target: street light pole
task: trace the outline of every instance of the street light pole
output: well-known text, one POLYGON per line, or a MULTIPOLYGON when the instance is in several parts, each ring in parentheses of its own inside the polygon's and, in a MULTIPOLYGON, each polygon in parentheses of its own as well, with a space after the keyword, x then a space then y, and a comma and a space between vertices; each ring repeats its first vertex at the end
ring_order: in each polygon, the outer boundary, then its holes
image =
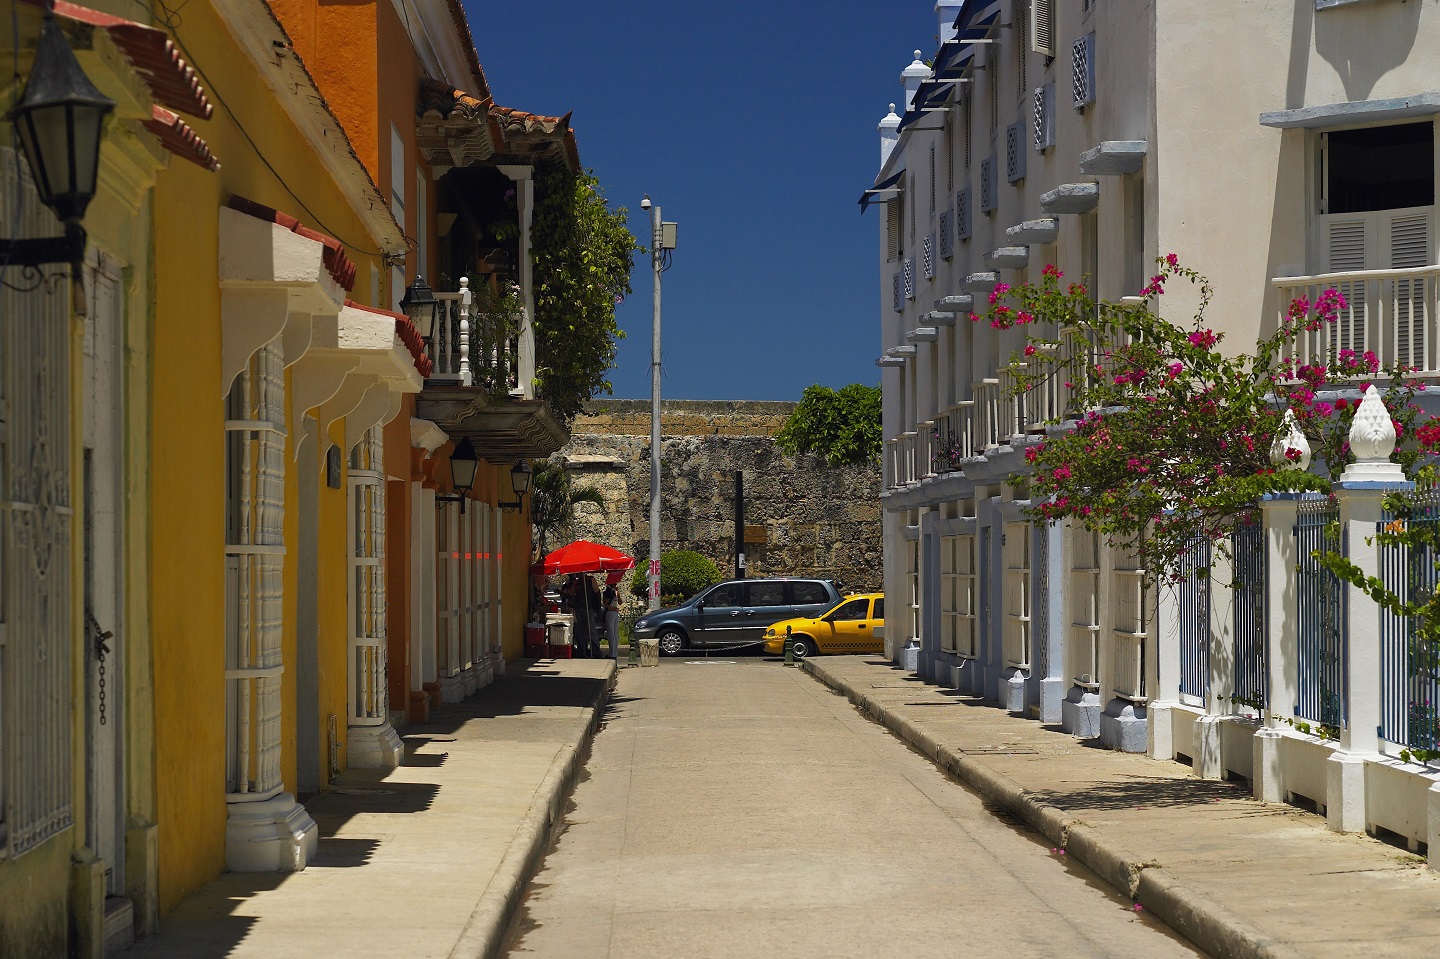
POLYGON ((663 265, 661 208, 658 204, 652 207, 647 193, 642 203, 642 209, 649 208, 651 212, 652 238, 653 304, 651 376, 651 421, 649 535, 648 604, 650 610, 658 610, 660 603, 660 562, 661 546, 660 513, 661 427, 660 393, 661 389, 661 276, 663 265))

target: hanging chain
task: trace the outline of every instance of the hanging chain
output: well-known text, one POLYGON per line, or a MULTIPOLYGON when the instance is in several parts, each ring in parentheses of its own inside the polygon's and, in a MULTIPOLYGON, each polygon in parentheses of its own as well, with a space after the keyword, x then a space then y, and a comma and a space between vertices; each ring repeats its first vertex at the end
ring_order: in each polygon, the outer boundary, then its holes
POLYGON ((86 609, 87 625, 93 637, 94 649, 98 664, 98 723, 103 726, 107 724, 106 703, 106 677, 105 658, 111 652, 107 641, 114 637, 112 632, 103 630, 93 614, 86 609))

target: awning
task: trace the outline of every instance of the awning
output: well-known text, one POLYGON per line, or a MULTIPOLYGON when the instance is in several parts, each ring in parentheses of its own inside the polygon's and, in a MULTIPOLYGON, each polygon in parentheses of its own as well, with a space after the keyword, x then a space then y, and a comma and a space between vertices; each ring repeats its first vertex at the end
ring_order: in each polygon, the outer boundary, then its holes
POLYGON ((209 119, 214 111, 197 78, 196 71, 183 60, 173 42, 164 31, 63 0, 54 0, 53 11, 55 15, 74 22, 104 29, 121 52, 149 88, 153 99, 165 107, 203 119, 209 119))
POLYGON ((353 289, 357 271, 355 264, 346 255, 343 245, 336 239, 308 228, 293 216, 240 196, 231 194, 225 205, 233 210, 261 220, 273 223, 298 235, 318 243, 323 247, 322 261, 326 271, 335 282, 347 292, 353 289))
POLYGON ((858 202, 861 208, 862 215, 867 209, 870 203, 880 198, 877 194, 893 192, 898 192, 896 185, 903 174, 903 170, 877 183, 873 187, 863 192, 858 202))
POLYGON ((934 73, 937 79, 955 79, 961 77, 965 71, 972 66, 979 47, 972 42, 953 40, 943 44, 936 60, 934 73))
POLYGON ((394 321, 397 335, 413 359, 415 367, 422 377, 428 377, 433 371, 433 362, 424 349, 424 342, 413 322, 407 315, 357 303, 347 298, 344 305, 348 308, 359 310, 390 318, 394 321))
POLYGON ((920 85, 912 102, 912 107, 901 120, 898 130, 903 131, 922 118, 941 108, 956 86, 957 80, 936 80, 932 79, 924 82, 920 85))

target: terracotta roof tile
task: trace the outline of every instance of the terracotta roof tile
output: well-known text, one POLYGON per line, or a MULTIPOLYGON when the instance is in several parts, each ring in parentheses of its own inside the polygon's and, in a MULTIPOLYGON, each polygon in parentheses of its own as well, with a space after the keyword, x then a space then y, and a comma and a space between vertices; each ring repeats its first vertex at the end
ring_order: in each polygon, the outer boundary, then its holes
POLYGON ((183 60, 173 42, 164 31, 98 11, 64 0, 54 0, 53 10, 56 15, 72 21, 104 29, 137 73, 146 83, 154 100, 165 107, 204 119, 211 118, 213 108, 197 78, 196 71, 183 60))
POLYGON ((340 242, 332 237, 306 227, 296 218, 280 211, 236 195, 231 195, 227 202, 227 207, 251 216, 274 223, 299 235, 320 243, 324 246, 323 262, 327 271, 338 284, 348 292, 353 290, 358 268, 349 258, 340 242))
POLYGON ((211 152, 208 146, 180 117, 155 103, 152 107, 152 118, 143 122, 144 126, 152 132, 169 152, 186 159, 212 172, 219 170, 219 160, 211 152))
POLYGON ((433 370, 433 362, 424 349, 424 343, 412 321, 404 314, 362 304, 346 299, 345 306, 393 318, 395 321, 397 334, 412 356, 417 370, 424 377, 428 377, 433 370))

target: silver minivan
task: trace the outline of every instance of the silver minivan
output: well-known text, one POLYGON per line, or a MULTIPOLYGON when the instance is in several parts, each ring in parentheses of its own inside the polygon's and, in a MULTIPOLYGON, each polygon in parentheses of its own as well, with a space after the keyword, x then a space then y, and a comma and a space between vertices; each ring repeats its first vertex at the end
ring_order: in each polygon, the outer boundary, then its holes
POLYGON ((776 622, 793 617, 819 615, 839 601, 842 595, 839 584, 832 580, 791 578, 756 578, 725 581, 701 591, 681 605, 646 613, 635 623, 634 631, 637 639, 658 638, 661 652, 667 655, 675 655, 687 648, 732 648, 761 643, 767 628, 776 622))

